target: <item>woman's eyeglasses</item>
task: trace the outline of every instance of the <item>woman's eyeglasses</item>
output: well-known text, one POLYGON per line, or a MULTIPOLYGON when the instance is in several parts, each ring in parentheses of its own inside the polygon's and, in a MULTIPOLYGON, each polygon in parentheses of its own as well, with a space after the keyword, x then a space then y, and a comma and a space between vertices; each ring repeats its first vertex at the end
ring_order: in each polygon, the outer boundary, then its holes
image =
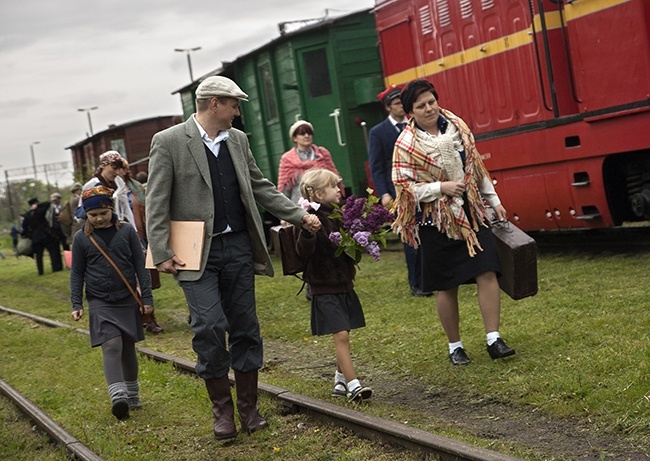
POLYGON ((309 135, 313 135, 313 131, 311 129, 307 128, 300 128, 296 130, 294 134, 297 135, 302 135, 306 134, 309 135))

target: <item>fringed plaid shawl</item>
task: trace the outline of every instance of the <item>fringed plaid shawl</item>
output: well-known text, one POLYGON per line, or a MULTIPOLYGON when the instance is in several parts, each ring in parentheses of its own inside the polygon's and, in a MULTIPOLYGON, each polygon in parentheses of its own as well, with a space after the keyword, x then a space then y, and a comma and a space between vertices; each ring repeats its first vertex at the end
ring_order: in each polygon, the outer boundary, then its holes
POLYGON ((450 239, 465 240, 470 257, 476 254, 475 247, 482 251, 476 235, 480 225, 486 226, 489 219, 484 202, 480 194, 479 185, 485 177, 489 178, 489 174, 484 165, 476 148, 473 135, 464 121, 449 111, 441 109, 441 113, 459 132, 466 156, 463 181, 466 186, 466 192, 470 213, 469 218, 462 207, 462 199, 450 197, 445 195, 431 202, 418 203, 415 193, 415 187, 420 184, 451 180, 454 176, 453 171, 447 171, 437 152, 427 152, 416 131, 415 120, 412 118, 396 142, 393 158, 392 179, 396 188, 396 196, 392 211, 398 215, 393 224, 393 230, 401 235, 402 241, 417 248, 419 244, 418 224, 430 218, 440 231, 447 234, 450 239), (423 211, 421 220, 416 223, 416 215, 419 208, 423 211))

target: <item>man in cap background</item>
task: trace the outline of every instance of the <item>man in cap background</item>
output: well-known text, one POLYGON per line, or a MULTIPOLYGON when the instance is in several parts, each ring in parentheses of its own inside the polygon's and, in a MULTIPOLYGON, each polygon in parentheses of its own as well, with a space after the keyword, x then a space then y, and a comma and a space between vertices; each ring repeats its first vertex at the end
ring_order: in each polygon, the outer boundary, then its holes
POLYGON ((32 253, 36 260, 38 275, 44 275, 43 256, 43 251, 47 248, 51 261, 52 272, 63 271, 63 264, 59 246, 59 242, 56 237, 52 234, 50 226, 46 218, 46 214, 50 206, 49 202, 39 203, 38 198, 32 198, 27 202, 30 206, 30 210, 24 214, 23 227, 22 236, 32 239, 32 253))
MULTIPOLYGON (((401 89, 394 85, 387 88, 376 96, 378 98, 388 113, 388 117, 383 121, 372 128, 369 133, 369 166, 376 195, 380 198, 381 204, 388 208, 395 197, 395 189, 392 179, 392 160, 395 143, 408 121, 400 99, 401 89)), ((417 250, 405 243, 404 245, 410 289, 412 296, 430 296, 431 293, 422 292, 420 285, 420 270, 417 250)))
POLYGON ((205 380, 214 415, 214 435, 218 440, 237 437, 228 372, 231 367, 234 371, 239 417, 243 431, 251 433, 269 425, 259 413, 257 403, 258 370, 262 367, 262 343, 255 304, 254 277, 255 273, 273 276, 273 270, 257 204, 279 218, 314 231, 320 227, 318 220, 293 203, 262 175, 253 158, 246 134, 232 127, 234 118, 240 115, 239 104, 248 97, 231 79, 215 75, 202 81, 196 91, 196 112, 185 122, 153 135, 146 197, 147 207, 147 229, 153 261, 159 271, 174 274, 183 290, 190 310, 191 326, 194 332, 193 348, 198 355, 196 373, 205 380), (184 264, 168 246, 171 220, 205 221, 205 238, 200 269, 195 271, 178 270, 184 264))
POLYGON ((62 210, 61 193, 55 192, 50 195, 50 206, 46 213, 46 219, 50 227, 52 234, 65 251, 69 250, 69 245, 67 241, 66 236, 59 221, 59 217, 62 210))

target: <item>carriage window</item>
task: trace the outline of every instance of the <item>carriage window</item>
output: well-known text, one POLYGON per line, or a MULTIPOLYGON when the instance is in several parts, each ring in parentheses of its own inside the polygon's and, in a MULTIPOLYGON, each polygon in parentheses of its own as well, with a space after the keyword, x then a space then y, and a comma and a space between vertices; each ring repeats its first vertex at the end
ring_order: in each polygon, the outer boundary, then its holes
POLYGON ((265 61, 260 67, 260 72, 263 89, 262 94, 265 102, 264 106, 267 120, 272 120, 278 117, 277 103, 274 89, 270 63, 265 61))
POLYGON ((303 61, 305 69, 309 93, 311 97, 316 97, 328 95, 332 93, 332 88, 329 71, 326 49, 323 48, 303 53, 303 61))

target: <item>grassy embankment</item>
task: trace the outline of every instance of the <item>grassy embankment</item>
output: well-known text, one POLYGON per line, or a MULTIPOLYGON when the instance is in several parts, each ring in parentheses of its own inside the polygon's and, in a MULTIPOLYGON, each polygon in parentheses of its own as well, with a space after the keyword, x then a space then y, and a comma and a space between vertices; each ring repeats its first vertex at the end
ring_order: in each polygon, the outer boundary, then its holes
MULTIPOLYGON (((650 254, 625 255, 543 254, 539 261, 539 295, 515 302, 503 295, 502 334, 517 351, 516 359, 493 363, 484 351, 484 335, 473 286, 461 288, 461 325, 464 343, 473 361, 471 366, 452 370, 446 357, 446 341, 436 316, 434 299, 414 298, 407 294, 402 252, 385 252, 380 262, 362 261, 356 285, 366 316, 367 327, 354 332, 352 347, 359 375, 364 376, 364 370, 377 369, 396 378, 421 380, 430 388, 446 388, 559 416, 575 417, 588 422, 593 430, 628 438, 641 445, 650 442, 649 357, 650 287, 646 283, 650 254)), ((363 442, 342 430, 312 422, 300 415, 284 417, 275 403, 262 398, 262 410, 269 415, 273 429, 223 445, 210 440, 210 415, 205 392, 200 381, 148 360, 141 360, 141 378, 146 409, 119 423, 110 415, 101 368, 101 352, 88 346, 88 338, 71 331, 52 330, 12 316, 0 316, 0 376, 22 392, 96 452, 110 459, 210 459, 215 450, 227 459, 415 459, 411 454, 363 442)), ((267 383, 322 399, 329 394, 333 347, 329 338, 316 338, 309 335, 309 307, 303 296, 294 296, 301 283, 292 277, 257 278, 258 310, 265 340, 307 357, 304 367, 322 367, 322 376, 306 378, 298 371, 271 368, 260 376, 267 383)), ((10 257, 0 263, 0 304, 72 324, 69 312, 68 272, 49 274, 38 278, 32 259, 10 257)), ((167 332, 158 336, 148 336, 143 345, 192 360, 187 312, 181 292, 171 279, 163 276, 163 287, 155 292, 157 315, 167 332)), ((415 413, 382 404, 380 391, 364 411, 427 429, 426 423, 415 413)), ((466 441, 531 459, 542 459, 507 441, 483 440, 467 437, 466 441)), ((21 435, 6 448, 15 451, 23 440, 21 435)), ((442 430, 441 434, 463 439, 463 434, 442 430)), ((87 318, 75 326, 87 328, 87 318)))

